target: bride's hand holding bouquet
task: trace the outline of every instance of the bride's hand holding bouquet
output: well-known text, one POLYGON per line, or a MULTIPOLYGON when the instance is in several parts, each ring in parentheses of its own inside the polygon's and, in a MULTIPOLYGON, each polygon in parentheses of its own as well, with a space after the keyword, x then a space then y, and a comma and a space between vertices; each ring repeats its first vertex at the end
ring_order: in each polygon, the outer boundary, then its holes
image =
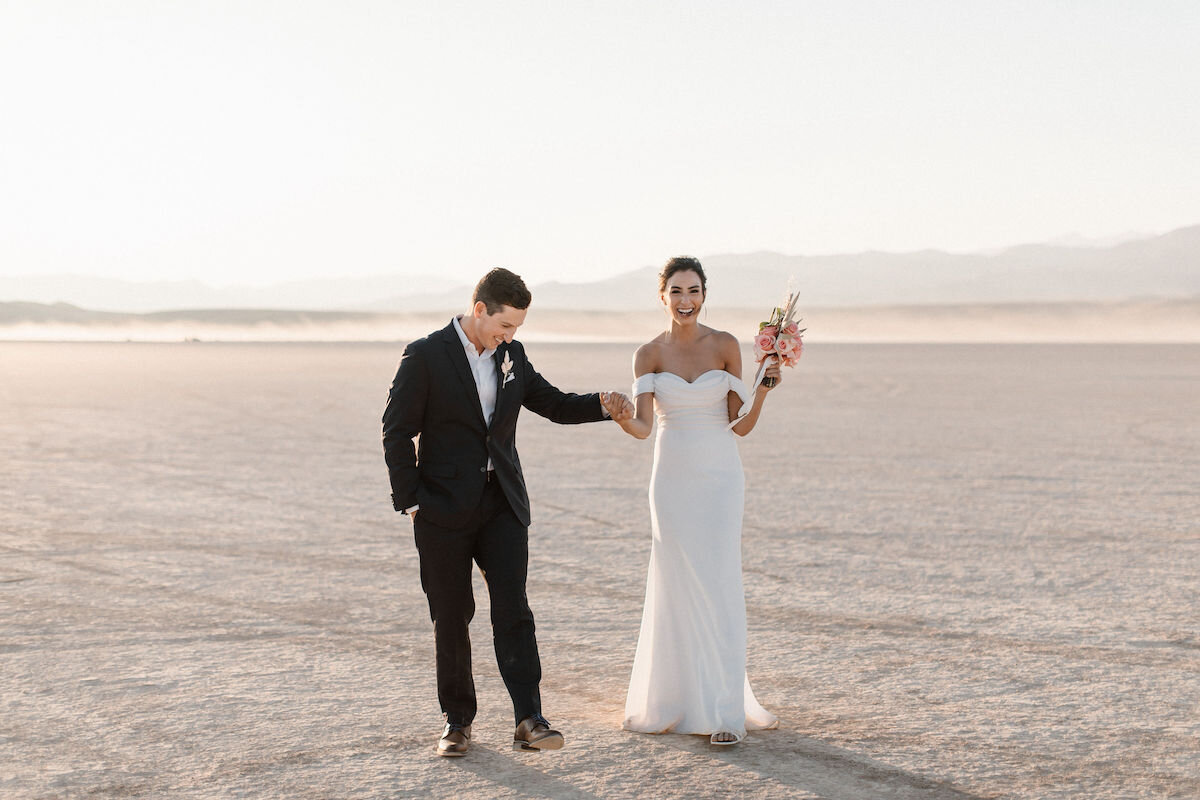
POLYGON ((766 321, 759 322, 759 330, 754 339, 753 349, 755 360, 760 364, 752 385, 757 389, 760 385, 769 391, 781 381, 780 364, 794 368, 802 354, 803 348, 802 336, 807 328, 800 328, 796 312, 797 295, 792 291, 788 296, 783 306, 774 308, 766 321))

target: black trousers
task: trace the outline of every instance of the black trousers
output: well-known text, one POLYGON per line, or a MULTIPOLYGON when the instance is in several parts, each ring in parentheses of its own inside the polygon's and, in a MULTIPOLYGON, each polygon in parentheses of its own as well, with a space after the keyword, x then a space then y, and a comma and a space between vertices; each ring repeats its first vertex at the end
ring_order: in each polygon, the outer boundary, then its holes
POLYGON ((493 641, 500 672, 514 704, 515 723, 541 711, 540 689, 541 669, 535 634, 534 618, 527 602, 528 530, 513 513, 496 479, 490 480, 481 503, 465 526, 452 529, 432 524, 418 511, 413 523, 420 564, 421 585, 427 597, 435 634, 438 698, 443 713, 449 723, 471 724, 477 710, 468 625, 476 611, 472 589, 472 562, 478 563, 490 596, 493 641))

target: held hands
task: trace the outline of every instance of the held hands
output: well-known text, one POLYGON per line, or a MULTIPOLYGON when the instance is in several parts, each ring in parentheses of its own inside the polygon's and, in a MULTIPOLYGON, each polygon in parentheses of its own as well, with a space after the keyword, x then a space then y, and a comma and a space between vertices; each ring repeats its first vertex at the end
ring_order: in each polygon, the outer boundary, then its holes
POLYGON ((601 404, 615 422, 621 423, 633 418, 636 412, 636 408, 632 402, 625 394, 618 392, 600 392, 600 398, 601 404))

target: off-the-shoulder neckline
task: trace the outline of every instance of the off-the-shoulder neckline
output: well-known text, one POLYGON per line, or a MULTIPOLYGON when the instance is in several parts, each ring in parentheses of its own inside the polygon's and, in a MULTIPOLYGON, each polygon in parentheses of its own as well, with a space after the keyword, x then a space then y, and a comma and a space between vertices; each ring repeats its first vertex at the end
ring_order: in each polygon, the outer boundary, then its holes
POLYGON ((730 376, 731 378, 735 376, 723 369, 711 369, 702 373, 692 380, 688 380, 673 372, 665 371, 654 373, 646 373, 656 375, 669 375, 678 379, 690 385, 696 383, 706 376, 712 373, 722 373, 730 376))

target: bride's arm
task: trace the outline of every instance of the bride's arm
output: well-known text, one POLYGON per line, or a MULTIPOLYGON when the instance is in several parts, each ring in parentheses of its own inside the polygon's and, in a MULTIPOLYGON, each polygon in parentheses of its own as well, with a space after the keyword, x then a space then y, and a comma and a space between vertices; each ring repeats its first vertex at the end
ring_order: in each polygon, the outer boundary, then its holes
MULTIPOLYGON (((761 384, 750 388, 754 395, 749 413, 731 428, 735 433, 744 437, 756 426, 766 395, 771 389, 761 384)), ((741 348, 735 337, 726 333, 728 341, 723 342, 723 354, 725 358, 725 370, 736 376, 741 376, 741 348)), ((728 409, 730 423, 735 420, 742 406, 741 398, 734 392, 729 392, 728 397, 728 409)), ((779 360, 777 356, 772 356, 774 363, 768 367, 765 377, 775 378, 776 387, 780 380, 779 360)))
MULTIPOLYGON (((639 439, 644 439, 648 438, 652 430, 654 418, 654 394, 649 392, 644 392, 633 398, 636 409, 635 414, 626 420, 616 420, 620 427, 632 436, 639 439)), ((636 351, 634 357, 634 371, 635 379, 654 371, 651 355, 644 345, 636 351)))

